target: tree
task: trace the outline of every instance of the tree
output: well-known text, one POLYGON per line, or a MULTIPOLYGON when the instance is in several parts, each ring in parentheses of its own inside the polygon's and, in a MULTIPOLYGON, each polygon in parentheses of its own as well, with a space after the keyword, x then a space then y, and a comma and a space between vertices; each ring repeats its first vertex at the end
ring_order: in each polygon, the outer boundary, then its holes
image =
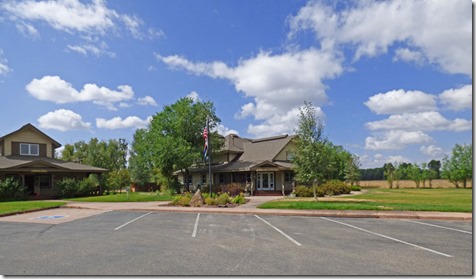
POLYGON ((345 171, 344 169, 345 175, 345 180, 351 184, 352 185, 360 180, 360 176, 361 176, 359 169, 361 165, 359 158, 357 155, 354 154, 349 156, 348 157, 345 162, 345 171))
POLYGON ((404 175, 405 173, 405 169, 401 166, 403 166, 402 163, 396 162, 394 164, 394 179, 396 183, 396 188, 399 189, 400 181, 404 175))
POLYGON ((132 181, 136 183, 141 186, 143 186, 151 181, 153 168, 151 161, 152 161, 152 152, 146 138, 147 134, 147 129, 138 129, 134 134, 130 152, 129 164, 129 168, 132 181))
POLYGON ((390 190, 391 189, 393 188, 394 174, 395 168, 392 163, 386 163, 383 168, 384 170, 384 174, 387 181, 389 185, 390 190))
MULTIPOLYGON (((220 123, 220 119, 215 115, 215 109, 212 102, 195 101, 190 98, 182 98, 175 103, 164 107, 162 111, 156 114, 153 118, 147 129, 144 133, 145 143, 150 152, 146 157, 139 160, 148 160, 152 167, 159 169, 161 174, 168 180, 170 185, 174 171, 180 171, 184 176, 186 183, 186 190, 189 191, 188 178, 190 174, 190 167, 203 161, 203 152, 204 141, 202 134, 208 117, 210 121, 209 127, 211 131, 220 123)), ((210 138, 211 136, 212 146, 218 150, 221 147, 216 145, 219 137, 218 132, 208 132, 210 138)))
POLYGON ((432 180, 441 178, 440 177, 440 171, 441 165, 440 161, 436 160, 432 160, 428 163, 427 168, 428 166, 428 175, 427 179, 429 180, 429 187, 432 188, 432 180))
POLYGON ((315 183, 318 185, 323 182, 329 163, 328 157, 330 149, 328 147, 328 140, 324 136, 324 126, 318 117, 317 117, 315 109, 310 102, 304 102, 304 107, 300 109, 300 115, 298 127, 295 131, 296 135, 295 146, 296 147, 293 159, 296 169, 296 180, 302 183, 309 185, 315 183))
POLYGON ((443 159, 443 167, 442 176, 454 183, 457 188, 458 186, 458 182, 462 182, 465 189, 467 185, 467 180, 472 179, 472 144, 468 145, 464 145, 456 144, 452 150, 451 157, 445 156, 443 159))
MULTIPOLYGON (((103 140, 101 142, 96 138, 92 138, 88 143, 81 141, 77 142, 72 145, 66 145, 61 155, 63 160, 86 164, 93 166, 107 169, 110 171, 118 171, 126 168, 128 148, 127 140, 123 139, 112 139, 107 142, 103 140)), ((102 173, 95 178, 98 182, 101 188, 100 189, 101 194, 104 189, 103 186, 107 190, 109 174, 107 173, 102 173)))
POLYGON ((409 179, 414 181, 417 189, 418 187, 419 189, 420 184, 423 179, 423 176, 422 171, 419 165, 415 163, 416 164, 411 165, 407 168, 408 172, 408 175, 409 179))

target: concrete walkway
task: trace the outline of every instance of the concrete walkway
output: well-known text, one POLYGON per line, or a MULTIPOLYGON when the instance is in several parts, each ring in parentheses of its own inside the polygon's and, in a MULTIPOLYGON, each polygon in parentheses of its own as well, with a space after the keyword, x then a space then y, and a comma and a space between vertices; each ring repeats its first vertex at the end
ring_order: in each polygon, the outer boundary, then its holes
POLYGON ((451 220, 472 221, 472 213, 448 212, 409 211, 387 211, 365 210, 299 210, 277 209, 261 209, 257 208, 260 204, 281 198, 274 196, 255 196, 246 198, 251 200, 246 204, 235 207, 228 208, 208 207, 181 207, 167 206, 168 202, 123 202, 119 203, 109 202, 79 202, 69 201, 67 205, 62 206, 62 208, 77 208, 92 209, 106 211, 117 211, 121 210, 130 211, 151 211, 174 212, 203 213, 232 214, 266 215, 289 216, 329 217, 356 218, 386 218, 409 219, 446 220, 451 220))

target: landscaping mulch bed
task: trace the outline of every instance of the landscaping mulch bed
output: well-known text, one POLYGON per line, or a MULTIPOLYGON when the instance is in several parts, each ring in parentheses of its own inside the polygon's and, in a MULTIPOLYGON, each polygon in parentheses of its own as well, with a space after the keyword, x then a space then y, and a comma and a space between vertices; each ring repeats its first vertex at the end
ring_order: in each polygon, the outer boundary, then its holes
MULTIPOLYGON (((201 206, 199 207, 210 208, 234 208, 239 206, 243 204, 239 204, 229 203, 225 205, 208 205, 204 204, 201 206)), ((169 203, 167 204, 159 205, 157 206, 168 207, 182 207, 184 206, 176 205, 171 204, 173 203, 169 203)), ((245 204, 249 202, 251 200, 246 198, 245 199, 245 204)), ((186 207, 190 207, 192 206, 188 206, 186 207)))

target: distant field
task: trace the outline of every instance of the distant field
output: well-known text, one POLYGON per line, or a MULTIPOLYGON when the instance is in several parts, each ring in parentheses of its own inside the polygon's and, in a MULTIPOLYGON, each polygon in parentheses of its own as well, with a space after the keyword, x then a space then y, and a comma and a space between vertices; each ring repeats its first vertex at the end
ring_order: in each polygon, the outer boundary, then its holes
MULTIPOLYGON (((373 180, 371 181, 360 181, 359 185, 363 188, 389 188, 387 181, 383 180, 373 180)), ((454 184, 444 179, 432 180, 432 188, 455 188, 454 184)), ((414 181, 408 180, 400 180, 399 184, 399 188, 416 188, 414 181)), ((467 188, 472 188, 472 181, 467 181, 467 188)), ((429 188, 429 183, 430 182, 426 181, 425 188, 429 188)), ((396 183, 394 180, 393 188, 396 188, 396 183)), ((420 182, 420 188, 423 188, 423 184, 420 182)), ((463 186, 460 182, 461 189, 463 186)))

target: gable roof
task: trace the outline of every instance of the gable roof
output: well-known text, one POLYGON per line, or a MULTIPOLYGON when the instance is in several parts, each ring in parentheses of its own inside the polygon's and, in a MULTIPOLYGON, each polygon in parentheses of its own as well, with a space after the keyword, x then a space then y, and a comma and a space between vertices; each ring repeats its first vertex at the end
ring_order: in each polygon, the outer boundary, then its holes
POLYGON ((4 140, 4 139, 22 131, 29 130, 31 130, 35 132, 46 138, 53 143, 54 147, 53 149, 55 149, 61 147, 61 144, 44 133, 40 130, 38 129, 34 126, 32 124, 28 123, 17 130, 5 135, 1 137, 0 138, 0 142, 4 140))
MULTIPOLYGON (((242 153, 237 160, 229 162, 211 166, 213 172, 249 171, 258 168, 266 166, 272 167, 284 170, 293 168, 293 164, 287 161, 283 162, 274 160, 278 155, 289 143, 295 136, 286 135, 257 139, 249 139, 241 138, 235 135, 225 137, 225 151, 230 151, 234 148, 237 152, 242 153), (234 140, 234 144, 229 142, 230 140, 234 140)), ((208 171, 208 166, 197 166, 190 171, 195 172, 204 172, 208 171)))
POLYGON ((240 161, 256 162, 265 161, 272 161, 295 136, 290 136, 286 135, 265 138, 252 140, 249 142, 244 144, 244 152, 242 156, 237 160, 240 161))

